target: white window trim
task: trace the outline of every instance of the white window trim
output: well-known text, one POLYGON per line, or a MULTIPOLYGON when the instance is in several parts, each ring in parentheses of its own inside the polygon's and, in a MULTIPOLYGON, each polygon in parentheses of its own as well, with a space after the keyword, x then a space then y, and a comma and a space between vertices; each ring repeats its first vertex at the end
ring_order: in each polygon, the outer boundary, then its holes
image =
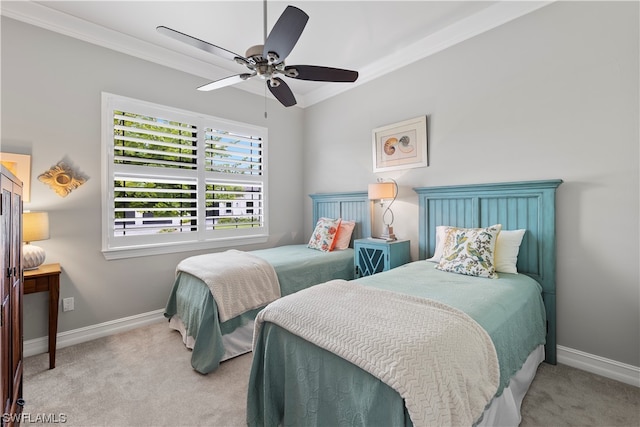
MULTIPOLYGON (((244 131, 262 138, 266 147, 267 143, 267 132, 266 128, 219 118, 203 114, 147 102, 103 92, 102 97, 102 129, 101 133, 102 167, 101 197, 102 201, 102 253, 107 260, 111 260, 198 250, 222 248, 261 243, 268 241, 268 172, 267 149, 264 150, 263 157, 264 173, 261 178, 263 185, 263 204, 264 226, 260 228, 260 232, 246 233, 216 233, 217 237, 212 237, 210 232, 202 232, 194 233, 194 239, 187 241, 171 241, 120 246, 116 244, 117 239, 112 238, 111 229, 109 225, 113 223, 113 216, 114 193, 113 189, 114 175, 113 160, 114 156, 113 141, 113 110, 128 109, 144 115, 146 110, 153 111, 161 110, 176 116, 187 116, 189 120, 198 126, 200 136, 207 124, 214 122, 229 130, 244 131)), ((198 168, 199 179, 204 179, 204 168, 198 168)))

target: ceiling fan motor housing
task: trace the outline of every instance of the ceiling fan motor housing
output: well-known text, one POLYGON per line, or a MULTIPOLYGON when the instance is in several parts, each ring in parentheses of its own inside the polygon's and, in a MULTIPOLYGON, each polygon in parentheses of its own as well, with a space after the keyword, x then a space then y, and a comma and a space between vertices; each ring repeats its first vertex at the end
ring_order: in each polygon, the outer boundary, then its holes
MULTIPOLYGON (((264 58, 263 53, 263 45, 255 45, 246 50, 246 58, 249 60, 250 64, 245 64, 247 67, 256 72, 259 77, 263 79, 271 79, 275 73, 284 73, 284 69, 285 65, 284 62, 275 63, 278 59, 278 55, 269 51, 268 58, 264 58)), ((276 82, 272 82, 272 87, 278 86, 276 82)), ((291 78, 291 72, 286 74, 291 78)))
POLYGON ((246 58, 252 58, 258 63, 265 60, 265 58, 263 58, 263 50, 264 46, 262 45, 255 45, 248 48, 245 54, 246 58))

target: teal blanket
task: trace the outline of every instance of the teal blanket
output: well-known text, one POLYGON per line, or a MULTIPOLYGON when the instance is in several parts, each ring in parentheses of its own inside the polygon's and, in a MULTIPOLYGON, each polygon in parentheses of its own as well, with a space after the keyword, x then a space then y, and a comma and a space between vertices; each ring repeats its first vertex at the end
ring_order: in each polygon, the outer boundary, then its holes
MULTIPOLYGON (((371 375, 331 353, 305 341, 289 332, 270 323, 265 323, 256 343, 248 393, 247 420, 250 426, 300 425, 337 426, 341 425, 392 426, 412 425, 401 398, 393 389, 371 375)), ((500 385, 497 395, 501 394, 513 374, 520 369, 530 352, 545 341, 545 311, 541 295, 541 286, 528 276, 500 273, 500 279, 488 279, 465 276, 436 270, 433 263, 419 261, 388 271, 356 280, 361 284, 424 297, 437 300, 466 312, 486 330, 494 343, 500 364, 500 385)))
MULTIPOLYGON (((185 273, 179 273, 176 278, 165 309, 164 316, 169 319, 176 315, 184 324, 188 335, 195 339, 191 360, 192 367, 199 372, 205 374, 214 370, 218 367, 225 352, 222 342, 222 336, 229 333, 253 320, 261 308, 254 309, 222 323, 219 320, 217 306, 207 285, 195 277, 185 273)), ((350 280, 354 278, 353 249, 325 253, 317 250, 310 249, 305 245, 289 245, 250 252, 264 259, 274 267, 279 280, 282 297, 310 286, 334 279, 350 280)))

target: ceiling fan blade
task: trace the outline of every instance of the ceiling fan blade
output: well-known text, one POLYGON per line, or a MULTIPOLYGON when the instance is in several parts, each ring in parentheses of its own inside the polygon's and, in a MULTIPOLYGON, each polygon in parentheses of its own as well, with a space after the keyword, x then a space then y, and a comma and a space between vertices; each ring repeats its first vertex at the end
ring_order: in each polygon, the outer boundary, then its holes
POLYGON ((282 79, 276 77, 272 79, 275 83, 274 87, 269 79, 266 83, 270 91, 285 107, 289 107, 295 105, 297 102, 290 88, 282 79))
POLYGON ((233 61, 237 58, 243 59, 246 63, 247 59, 242 56, 207 42, 188 35, 164 26, 159 26, 155 29, 160 33, 179 41, 229 60, 233 61))
POLYGON ((358 77, 358 72, 350 70, 329 67, 309 65, 296 65, 292 66, 285 66, 284 73, 286 76, 302 80, 336 82, 355 82, 358 77))
POLYGON ((209 91, 232 85, 246 80, 256 75, 255 73, 244 73, 237 75, 231 76, 218 80, 209 83, 204 85, 197 88, 197 90, 202 91, 209 91))
POLYGON ((265 42, 263 52, 263 57, 268 59, 270 51, 276 54, 278 58, 273 63, 280 63, 289 55, 302 33, 309 17, 304 11, 293 6, 288 6, 273 27, 265 42))

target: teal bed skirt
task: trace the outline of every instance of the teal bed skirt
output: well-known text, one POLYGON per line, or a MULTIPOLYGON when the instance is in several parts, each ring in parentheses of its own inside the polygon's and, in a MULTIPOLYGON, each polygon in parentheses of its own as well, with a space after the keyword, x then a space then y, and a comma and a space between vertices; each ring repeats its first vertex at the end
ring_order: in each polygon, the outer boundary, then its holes
MULTIPOLYGON (((271 323, 264 323, 256 342, 248 392, 247 409, 247 421, 249 426, 301 426, 305 425, 324 426, 399 426, 412 425, 402 399, 396 391, 372 375, 328 351, 318 347, 271 323)), ((536 281, 525 275, 500 273, 500 279, 484 279, 439 271, 429 261, 417 261, 392 270, 356 280, 360 284, 423 297, 440 301, 467 313, 487 331, 495 346, 500 366, 500 384, 496 396, 500 395, 514 373, 520 369, 531 352, 545 342, 545 310, 541 296, 542 288, 536 281)))
MULTIPOLYGON (((254 309, 224 322, 219 321, 217 306, 208 286, 199 279, 189 274, 181 272, 177 275, 163 315, 169 320, 175 316, 180 319, 185 329, 186 334, 194 340, 191 358, 191 365, 196 371, 205 374, 215 370, 219 365, 225 353, 223 337, 252 322, 261 308, 254 309)), ((354 278, 353 249, 329 252, 323 252, 309 248, 305 245, 287 245, 268 249, 252 251, 250 252, 268 261, 275 269, 281 287, 281 295, 285 296, 305 288, 334 279, 350 280, 354 278)))

